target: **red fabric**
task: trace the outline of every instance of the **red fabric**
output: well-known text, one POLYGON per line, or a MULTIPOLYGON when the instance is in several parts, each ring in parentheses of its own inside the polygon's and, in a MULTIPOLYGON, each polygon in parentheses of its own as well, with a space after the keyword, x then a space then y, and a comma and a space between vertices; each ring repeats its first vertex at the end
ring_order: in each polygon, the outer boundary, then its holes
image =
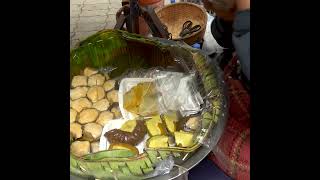
POLYGON ((224 70, 226 83, 229 89, 229 119, 224 132, 217 146, 209 156, 209 158, 215 162, 226 174, 233 178, 237 180, 250 180, 250 98, 249 94, 245 89, 241 81, 231 75, 236 71, 238 63, 236 57, 234 57, 224 70))

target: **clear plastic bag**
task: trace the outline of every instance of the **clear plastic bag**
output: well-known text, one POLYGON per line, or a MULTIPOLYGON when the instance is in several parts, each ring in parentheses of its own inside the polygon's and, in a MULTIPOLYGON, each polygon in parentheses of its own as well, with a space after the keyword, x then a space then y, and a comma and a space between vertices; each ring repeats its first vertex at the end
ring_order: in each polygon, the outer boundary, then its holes
POLYGON ((163 160, 156 164, 155 170, 148 176, 153 177, 161 175, 168 174, 172 169, 174 165, 174 160, 172 156, 169 156, 167 159, 163 160))
POLYGON ((175 73, 162 71, 156 78, 155 76, 157 87, 161 93, 160 100, 160 112, 165 113, 169 111, 180 111, 181 115, 184 117, 199 113, 201 109, 201 105, 203 104, 203 99, 198 91, 194 81, 195 81, 194 74, 184 75, 181 73, 175 73))
MULTIPOLYGON (((121 89, 125 89, 126 92, 140 81, 141 82, 149 81, 149 82, 153 80, 159 93, 158 99, 159 105, 159 113, 164 114, 173 111, 180 111, 181 116, 185 117, 199 113, 201 110, 201 106, 204 103, 200 93, 197 89, 195 82, 195 74, 187 74, 179 72, 172 71, 168 71, 162 68, 154 68, 147 70, 136 70, 129 72, 123 77, 125 82, 130 81, 136 83, 123 83, 120 85, 120 92, 122 93, 119 97, 124 93, 121 89)), ((125 117, 135 117, 131 115, 125 117)), ((119 100, 120 102, 123 100, 119 100)))
POLYGON ((164 113, 168 111, 174 111, 179 110, 179 103, 176 94, 178 88, 180 83, 181 78, 184 76, 183 73, 174 72, 166 71, 158 71, 160 72, 153 74, 153 79, 155 79, 155 81, 157 88, 161 94, 160 94, 159 99, 160 105, 161 103, 160 109, 160 113, 164 113))

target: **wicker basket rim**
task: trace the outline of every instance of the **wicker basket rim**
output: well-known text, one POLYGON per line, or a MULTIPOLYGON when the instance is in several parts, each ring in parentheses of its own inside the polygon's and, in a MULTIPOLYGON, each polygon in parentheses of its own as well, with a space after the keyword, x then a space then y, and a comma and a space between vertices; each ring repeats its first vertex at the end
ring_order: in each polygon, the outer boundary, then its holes
MULTIPOLYGON (((204 7, 201 6, 197 4, 188 2, 178 2, 176 3, 170 4, 163 7, 157 8, 155 10, 156 14, 160 13, 159 12, 172 7, 175 6, 179 6, 183 5, 196 7, 197 8, 202 11, 205 15, 205 22, 207 22, 207 13, 204 7)), ((196 32, 186 36, 182 38, 176 38, 173 40, 184 40, 191 37, 197 36, 206 28, 204 27, 202 25, 200 30, 196 32)))

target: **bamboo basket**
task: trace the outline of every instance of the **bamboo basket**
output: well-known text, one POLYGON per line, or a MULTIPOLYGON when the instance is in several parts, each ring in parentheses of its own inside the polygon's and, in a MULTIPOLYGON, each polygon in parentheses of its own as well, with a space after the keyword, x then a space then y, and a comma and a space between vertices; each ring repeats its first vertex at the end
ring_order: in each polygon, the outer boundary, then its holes
MULTIPOLYGON (((166 67, 174 64, 174 57, 182 57, 191 66, 196 67, 201 82, 204 93, 211 93, 210 106, 213 110, 202 115, 202 123, 203 131, 199 136, 206 138, 210 130, 214 128, 217 122, 225 120, 226 106, 225 92, 222 77, 219 75, 217 67, 213 67, 208 65, 206 57, 201 52, 190 47, 176 42, 157 38, 150 39, 123 31, 117 30, 103 30, 93 35, 81 42, 78 48, 72 50, 70 54, 70 80, 74 75, 78 75, 86 66, 97 68, 109 66, 118 67, 110 75, 111 78, 119 76, 129 68, 148 68, 158 66, 166 67)), ((108 150, 89 155, 89 157, 77 157, 70 153, 70 168, 71 174, 82 177, 94 177, 100 179, 142 179, 149 178, 149 174, 154 171, 155 165, 160 161, 171 155, 176 158, 180 158, 188 154, 192 154, 202 145, 200 141, 187 148, 181 148, 175 147, 159 149, 148 149, 137 157, 129 157, 118 150, 108 150)))
POLYGON ((176 3, 165 6, 164 7, 155 9, 155 11, 161 22, 168 27, 168 31, 172 34, 172 39, 176 41, 180 41, 181 40, 190 45, 194 44, 194 43, 202 41, 203 38, 205 33, 207 21, 207 15, 206 10, 202 7, 198 5, 193 3, 182 2, 180 3, 176 3), (200 30, 194 33, 187 35, 186 37, 180 38, 179 33, 180 33, 182 29, 182 25, 189 20, 193 22, 193 26, 198 25, 202 26, 200 30))

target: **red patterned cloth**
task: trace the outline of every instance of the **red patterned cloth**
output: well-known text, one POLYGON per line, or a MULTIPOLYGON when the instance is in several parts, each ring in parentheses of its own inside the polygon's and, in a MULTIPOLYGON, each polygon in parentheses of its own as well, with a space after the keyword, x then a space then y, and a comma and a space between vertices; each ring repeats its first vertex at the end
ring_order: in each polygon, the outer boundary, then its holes
POLYGON ((237 69, 237 59, 235 56, 225 68, 224 70, 225 76, 225 80, 228 87, 229 97, 229 119, 224 132, 217 146, 209 156, 209 158, 215 162, 225 173, 234 179, 239 180, 250 180, 250 96, 239 79, 232 76, 237 69))

